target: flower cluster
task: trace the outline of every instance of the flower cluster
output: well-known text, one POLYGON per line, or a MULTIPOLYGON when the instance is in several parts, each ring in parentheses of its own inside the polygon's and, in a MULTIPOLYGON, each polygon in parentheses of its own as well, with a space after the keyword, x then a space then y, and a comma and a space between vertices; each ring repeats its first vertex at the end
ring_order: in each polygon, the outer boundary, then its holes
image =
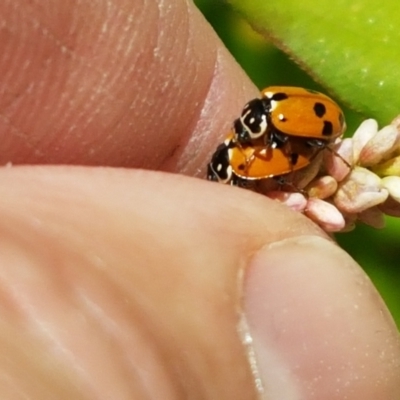
POLYGON ((328 232, 348 231, 354 228, 356 221, 360 221, 376 228, 382 228, 385 222, 384 215, 400 217, 400 115, 389 125, 379 130, 377 122, 371 118, 362 123, 351 138, 340 139, 332 146, 324 150, 323 159, 316 162, 317 167, 313 166, 300 176, 295 176, 296 181, 295 186, 301 190, 270 190, 266 192, 267 196, 278 200, 286 204, 294 210, 302 212, 328 232))

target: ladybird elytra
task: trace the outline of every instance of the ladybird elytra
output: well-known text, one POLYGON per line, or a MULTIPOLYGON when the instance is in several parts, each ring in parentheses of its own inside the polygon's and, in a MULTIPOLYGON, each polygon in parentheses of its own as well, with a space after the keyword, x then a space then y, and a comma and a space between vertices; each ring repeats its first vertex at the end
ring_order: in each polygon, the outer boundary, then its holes
POLYGON ((235 146, 230 149, 230 164, 232 168, 232 172, 240 178, 250 180, 256 180, 270 178, 288 174, 299 170, 309 165, 313 159, 313 156, 317 153, 318 149, 308 145, 304 140, 299 139, 295 139, 290 142, 290 147, 285 145, 280 147, 267 147, 262 143, 254 145, 235 146))
POLYGON ((277 86, 264 89, 261 93, 268 118, 269 128, 270 133, 273 134, 274 129, 282 134, 293 136, 310 138, 331 141, 342 135, 346 127, 343 113, 339 106, 329 97, 321 93, 298 87, 283 87, 277 86))
POLYGON ((314 147, 309 145, 303 139, 295 138, 283 146, 279 147, 273 147, 265 146, 262 140, 250 145, 243 145, 235 141, 235 133, 231 132, 223 143, 217 147, 208 166, 208 170, 207 179, 233 185, 238 184, 239 181, 250 181, 270 178, 288 174, 304 168, 310 164, 318 150, 314 147))

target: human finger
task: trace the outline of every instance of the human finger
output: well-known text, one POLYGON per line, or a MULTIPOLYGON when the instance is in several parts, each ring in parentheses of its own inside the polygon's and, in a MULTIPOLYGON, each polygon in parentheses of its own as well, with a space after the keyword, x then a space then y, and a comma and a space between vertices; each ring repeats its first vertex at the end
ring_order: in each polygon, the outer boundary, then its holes
POLYGON ((256 386, 270 398, 377 399, 393 399, 399 396, 399 340, 396 328, 377 292, 360 268, 319 229, 300 215, 290 211, 282 212, 283 206, 246 191, 163 173, 104 169, 74 168, 25 167, 1 169, 0 182, 2 189, 0 213, 1 240, 2 324, 0 339, 9 356, 1 358, 3 394, 16 389, 35 398, 43 398, 43 393, 67 393, 72 398, 140 398, 164 398, 256 399, 256 386))
POLYGON ((0 127, 2 146, 0 163, 105 165, 170 170, 192 175, 203 175, 210 154, 229 128, 232 121, 248 98, 256 94, 255 87, 227 51, 210 26, 192 3, 183 0, 146 2, 126 0, 66 2, 55 0, 50 8, 36 2, 28 4, 22 1, 2 2, 0 8, 3 28, 0 33, 1 54, 0 59, 1 112, 0 127))

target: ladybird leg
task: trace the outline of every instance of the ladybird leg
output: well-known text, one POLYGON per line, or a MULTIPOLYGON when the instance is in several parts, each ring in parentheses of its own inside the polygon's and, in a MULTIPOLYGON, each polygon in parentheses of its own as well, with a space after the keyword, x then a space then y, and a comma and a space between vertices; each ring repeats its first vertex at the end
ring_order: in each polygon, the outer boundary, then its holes
POLYGON ((282 191, 282 187, 287 184, 288 184, 287 176, 285 175, 280 175, 272 178, 278 183, 280 191, 281 189, 282 191))
POLYGON ((347 160, 346 160, 337 152, 328 145, 326 146, 326 150, 330 151, 330 152, 336 156, 341 159, 348 168, 352 169, 352 167, 347 160))
POLYGON ((327 142, 323 140, 315 139, 308 139, 307 142, 308 145, 314 148, 318 149, 322 149, 327 147, 327 142))
POLYGON ((279 190, 283 190, 285 188, 287 192, 288 189, 292 192, 303 194, 306 197, 308 197, 306 192, 302 189, 298 188, 293 182, 293 177, 294 172, 291 172, 291 173, 284 175, 273 177, 273 178, 277 183, 279 186, 279 190))
POLYGON ((329 146, 332 143, 321 140, 315 139, 310 139, 306 142, 311 146, 317 149, 313 156, 312 156, 311 160, 315 158, 318 154, 320 151, 325 149, 329 151, 339 158, 344 162, 347 167, 352 168, 348 161, 343 158, 342 156, 329 146))
POLYGON ((247 168, 249 168, 254 160, 256 159, 254 158, 259 158, 264 160, 267 161, 271 160, 273 148, 269 146, 258 146, 254 148, 253 147, 251 156, 246 155, 246 161, 247 168))
POLYGON ((310 157, 310 163, 316 158, 321 151, 326 149, 328 147, 326 141, 315 139, 307 139, 305 143, 311 148, 315 150, 313 154, 310 157))
POLYGON ((265 145, 269 147, 275 148, 279 148, 285 146, 285 144, 289 141, 289 137, 286 135, 276 130, 272 130, 270 134, 265 136, 265 145))
POLYGON ((284 187, 288 188, 294 192, 300 192, 301 190, 294 185, 293 180, 293 174, 291 171, 291 173, 274 177, 273 178, 277 183, 279 186, 279 190, 283 190, 284 187))
POLYGON ((256 186, 256 181, 245 179, 235 176, 235 177, 232 184, 233 185, 249 190, 254 190, 256 186))
POLYGON ((235 146, 235 148, 239 150, 241 153, 245 161, 242 165, 242 168, 240 168, 243 172, 247 174, 248 170, 252 163, 255 157, 254 155, 257 151, 255 149, 250 147, 252 151, 250 156, 244 151, 250 148, 248 146, 244 146, 239 142, 234 142, 235 146))
POLYGON ((284 144, 284 145, 283 149, 286 155, 289 159, 290 164, 291 168, 291 172, 293 172, 293 169, 296 164, 297 164, 299 156, 299 154, 293 151, 291 141, 287 140, 284 144))
POLYGON ((247 173, 249 169, 254 161, 256 157, 262 150, 263 149, 255 149, 253 148, 250 156, 246 155, 245 156, 245 166, 244 171, 247 173))
POLYGON ((289 159, 291 167, 291 171, 287 174, 274 177, 278 184, 281 191, 284 187, 288 187, 291 191, 300 193, 305 194, 304 190, 301 189, 296 186, 293 182, 295 174, 294 167, 295 167, 297 163, 299 158, 299 154, 295 152, 291 152, 290 142, 284 147, 288 147, 288 153, 287 155, 289 159))

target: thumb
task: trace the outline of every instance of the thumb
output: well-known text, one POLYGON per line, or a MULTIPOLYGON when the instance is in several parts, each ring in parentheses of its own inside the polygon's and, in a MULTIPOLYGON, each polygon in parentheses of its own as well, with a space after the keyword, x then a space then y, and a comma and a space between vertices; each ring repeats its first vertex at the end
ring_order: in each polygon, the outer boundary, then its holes
POLYGON ((0 276, 2 281, 0 340, 4 355, 0 360, 0 391, 15 396, 15 387, 21 397, 37 398, 158 399, 257 399, 261 390, 267 399, 394 399, 400 396, 399 364, 400 346, 396 329, 376 291, 359 267, 315 226, 300 215, 288 211, 281 212, 282 206, 252 193, 185 177, 152 172, 64 167, 22 167, 0 170, 0 187, 4 187, 0 208, 1 250, 0 276))

